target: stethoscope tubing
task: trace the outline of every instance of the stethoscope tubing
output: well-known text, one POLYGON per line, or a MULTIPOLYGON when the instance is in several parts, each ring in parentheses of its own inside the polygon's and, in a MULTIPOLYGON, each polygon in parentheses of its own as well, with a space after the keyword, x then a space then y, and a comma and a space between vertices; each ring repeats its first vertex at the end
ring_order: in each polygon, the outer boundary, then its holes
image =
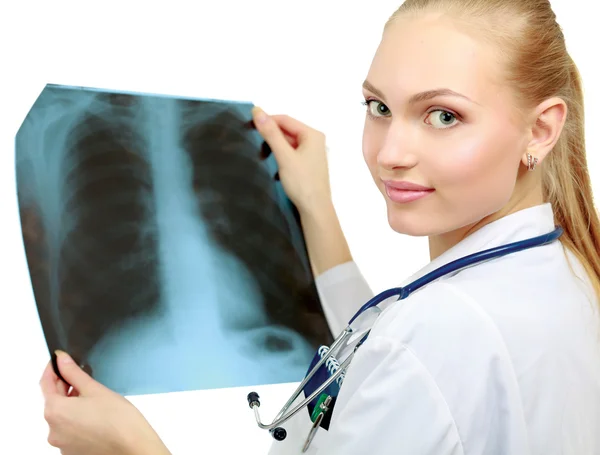
POLYGON ((258 411, 259 403, 250 404, 254 411, 257 424, 261 429, 272 430, 276 429, 291 418, 327 389, 333 382, 345 372, 358 348, 362 345, 369 335, 370 329, 365 333, 357 344, 335 373, 330 375, 329 379, 324 382, 308 397, 303 400, 290 411, 289 408, 302 392, 306 385, 313 377, 322 365, 337 352, 339 348, 353 333, 352 324, 364 312, 390 298, 399 295, 398 300, 404 299, 418 289, 442 277, 480 263, 505 256, 512 253, 548 244, 559 238, 563 232, 563 228, 557 227, 553 231, 546 234, 477 252, 455 260, 438 268, 405 286, 388 289, 375 296, 362 306, 350 320, 347 326, 335 340, 327 352, 321 358, 306 376, 270 424, 262 423, 258 411))

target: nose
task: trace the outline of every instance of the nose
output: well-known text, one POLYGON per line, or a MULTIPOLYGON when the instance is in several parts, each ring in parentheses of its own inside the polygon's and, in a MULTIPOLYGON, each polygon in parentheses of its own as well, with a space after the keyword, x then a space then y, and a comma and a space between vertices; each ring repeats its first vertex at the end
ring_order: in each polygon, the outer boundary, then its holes
POLYGON ((414 167, 418 161, 418 154, 416 153, 415 144, 407 130, 397 123, 390 125, 386 133, 385 138, 377 155, 377 161, 379 166, 388 170, 392 170, 402 168, 408 169, 414 167))

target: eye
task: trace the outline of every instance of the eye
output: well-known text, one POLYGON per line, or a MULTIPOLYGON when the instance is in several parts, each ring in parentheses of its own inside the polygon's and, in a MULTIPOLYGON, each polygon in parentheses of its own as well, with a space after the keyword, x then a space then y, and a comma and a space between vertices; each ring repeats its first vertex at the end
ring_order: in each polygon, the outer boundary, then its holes
POLYGON ((432 125, 435 128, 442 129, 446 129, 454 126, 458 120, 455 114, 451 112, 444 110, 437 109, 439 110, 430 111, 426 118, 431 120, 425 123, 432 125))
POLYGON ((367 106, 367 112, 369 116, 374 117, 382 117, 389 116, 390 112, 389 108, 384 104, 375 100, 371 99, 363 102, 363 105, 367 106))

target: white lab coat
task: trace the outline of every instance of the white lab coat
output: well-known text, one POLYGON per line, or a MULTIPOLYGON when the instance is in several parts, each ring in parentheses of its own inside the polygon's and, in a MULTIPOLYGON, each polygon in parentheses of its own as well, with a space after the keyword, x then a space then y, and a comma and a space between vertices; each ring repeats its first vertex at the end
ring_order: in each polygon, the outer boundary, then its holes
MULTIPOLYGON (((600 454, 600 319, 597 302, 578 262, 569 254, 569 259, 577 276, 572 273, 560 242, 549 244, 471 267, 426 286, 406 299, 387 306, 375 324, 368 340, 358 351, 346 375, 333 415, 330 431, 319 430, 308 453, 323 455, 585 455, 600 454)), ((405 284, 443 264, 477 251, 550 232, 554 227, 551 205, 545 204, 512 214, 482 228, 408 279, 405 284)), ((373 295, 354 263, 346 263, 327 271, 316 280, 330 326, 336 335, 360 306, 373 295)), ((287 440, 274 443, 269 454, 299 454, 311 425, 307 411, 303 410, 284 425, 288 432, 287 440)))

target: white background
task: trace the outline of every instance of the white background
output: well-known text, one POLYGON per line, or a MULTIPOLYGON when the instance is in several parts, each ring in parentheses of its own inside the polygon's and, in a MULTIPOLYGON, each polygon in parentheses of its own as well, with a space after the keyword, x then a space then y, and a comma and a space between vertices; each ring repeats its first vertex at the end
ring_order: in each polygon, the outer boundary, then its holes
MULTIPOLYGON (((20 1, 4 2, 0 10, 1 89, 0 104, 0 230, 0 290, 0 454, 52 454, 57 452, 46 444, 47 431, 38 380, 49 357, 37 317, 22 244, 15 189, 13 140, 22 120, 46 83, 53 83, 177 95, 252 101, 271 113, 288 113, 327 133, 332 182, 336 207, 355 258, 375 291, 397 284, 428 261, 426 240, 396 235, 387 226, 384 203, 371 182, 361 155, 363 113, 361 87, 386 18, 399 6, 399 0, 355 1, 290 0, 129 2, 125 1, 20 1)), ((218 453, 265 454, 273 439, 256 427, 245 397, 250 387, 220 391, 179 393, 132 398, 176 455, 218 453), (202 449, 214 443, 219 449, 202 449)), ((592 3, 581 0, 554 0, 553 5, 564 28, 570 50, 582 72, 586 91, 586 121, 589 161, 596 192, 600 194, 600 114, 600 71, 597 65, 597 36, 592 3)), ((294 385, 256 388, 263 399, 261 413, 270 418, 294 385)))

